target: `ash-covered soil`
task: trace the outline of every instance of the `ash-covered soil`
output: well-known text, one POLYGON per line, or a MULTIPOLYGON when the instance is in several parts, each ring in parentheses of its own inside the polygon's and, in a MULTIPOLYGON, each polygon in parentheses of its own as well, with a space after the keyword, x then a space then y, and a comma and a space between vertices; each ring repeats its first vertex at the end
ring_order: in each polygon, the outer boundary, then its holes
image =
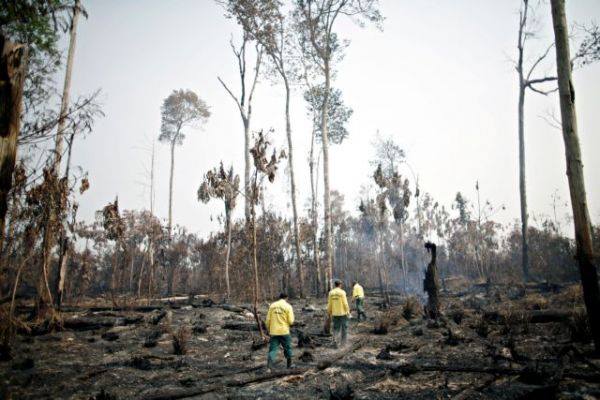
MULTIPOLYGON (((546 285, 486 287, 482 285, 459 293, 446 293, 441 297, 445 316, 440 322, 423 319, 419 303, 394 295, 392 309, 381 309, 381 297, 367 294, 366 307, 369 320, 364 322, 350 321, 350 341, 345 348, 334 350, 331 338, 322 333, 326 299, 291 300, 298 321, 293 330, 294 369, 287 370, 281 351, 274 371, 266 371, 266 347, 261 345, 253 317, 241 304, 229 306, 213 305, 199 298, 161 305, 156 310, 117 311, 74 308, 64 314, 64 329, 50 333, 18 335, 12 349, 13 360, 0 362, 1 395, 7 399, 207 399, 220 398, 243 399, 590 399, 600 398, 600 359, 593 357, 578 287, 546 285), (173 354, 179 342, 185 355, 173 354), (385 333, 375 335, 374 327, 385 333)), ((260 311, 264 318, 267 306, 265 302, 260 311)))

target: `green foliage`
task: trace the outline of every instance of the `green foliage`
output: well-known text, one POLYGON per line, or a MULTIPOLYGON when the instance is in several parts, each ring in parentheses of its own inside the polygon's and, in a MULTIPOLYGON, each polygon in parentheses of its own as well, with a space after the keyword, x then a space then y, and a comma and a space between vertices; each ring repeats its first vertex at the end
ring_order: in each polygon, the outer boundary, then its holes
POLYGON ((68 0, 0 0, 0 23, 2 34, 15 42, 25 44, 30 47, 30 53, 44 53, 55 56, 58 52, 57 45, 61 30, 65 31, 69 25, 64 11, 74 2, 68 0))

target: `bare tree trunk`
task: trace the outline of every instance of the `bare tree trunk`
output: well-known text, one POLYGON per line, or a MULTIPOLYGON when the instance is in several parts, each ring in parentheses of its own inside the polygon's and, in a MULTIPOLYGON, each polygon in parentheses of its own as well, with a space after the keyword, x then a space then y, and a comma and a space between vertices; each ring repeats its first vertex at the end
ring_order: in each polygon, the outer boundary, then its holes
MULTIPOLYGON (((69 238, 66 231, 62 230, 61 231, 59 257, 58 267, 56 271, 54 292, 55 294, 55 304, 58 309, 60 309, 62 301, 64 288, 66 281, 66 276, 68 267, 70 244, 69 238)), ((70 168, 74 138, 75 133, 73 132, 70 136, 67 161, 64 178, 68 181, 70 173, 70 168)), ((73 224, 75 221, 75 216, 73 216, 73 224)), ((67 217, 63 215, 63 219, 67 217)))
POLYGON ((316 130, 314 126, 313 126, 311 141, 309 165, 311 186, 311 209, 312 225, 313 257, 316 275, 316 294, 319 295, 322 293, 322 274, 319 254, 318 231, 318 223, 317 200, 316 187, 318 183, 315 178, 314 149, 316 130))
POLYGON ((290 116, 290 87, 286 77, 284 75, 284 80, 286 92, 286 106, 285 110, 286 120, 286 131, 288 146, 288 163, 290 171, 290 185, 293 216, 294 239, 296 256, 296 266, 298 275, 299 289, 299 295, 302 299, 304 296, 304 276, 301 252, 300 247, 300 236, 298 224, 298 216, 296 198, 296 190, 294 169, 293 162, 293 149, 290 116))
POLYGON ((134 247, 132 246, 130 249, 130 263, 129 280, 128 289, 133 295, 133 280, 135 261, 134 247))
POLYGON ((153 298, 154 290, 155 274, 156 270, 154 261, 154 257, 153 240, 150 238, 148 250, 149 266, 148 297, 149 300, 153 298))
POLYGON ((381 294, 387 304, 390 305, 389 293, 388 292, 387 275, 385 272, 385 262, 383 229, 380 225, 379 240, 379 253, 380 259, 378 271, 379 285, 381 294))
MULTIPOLYGON (((172 215, 173 193, 174 170, 175 156, 175 140, 171 144, 171 162, 170 167, 169 190, 169 195, 168 218, 168 238, 170 243, 172 236, 172 215)), ((167 280, 167 296, 172 294, 174 275, 175 271, 175 266, 169 261, 168 265, 167 280)), ((179 135, 179 131, 176 136, 177 137, 179 135)))
POLYGON ((252 191, 252 198, 250 210, 251 216, 251 233, 252 237, 251 239, 252 249, 253 275, 253 306, 254 314, 261 337, 262 338, 264 337, 264 333, 262 327, 258 314, 259 289, 258 274, 257 251, 256 222, 256 215, 254 201, 256 194, 256 187, 257 183, 255 174, 252 191))
POLYGON ((225 265, 225 272, 226 294, 226 301, 229 301, 231 295, 230 288, 229 265, 230 260, 231 244, 231 237, 232 233, 231 222, 231 211, 226 208, 227 241, 227 245, 225 265))
POLYGON ((405 257, 404 233, 403 227, 403 223, 401 221, 399 224, 400 244, 401 266, 403 275, 403 279, 404 293, 407 294, 407 271, 405 257))
POLYGON ((245 213, 246 221, 250 220, 250 209, 251 207, 249 201, 251 195, 250 180, 251 159, 250 158, 250 142, 251 138, 250 129, 250 120, 242 116, 244 127, 244 182, 244 193, 245 213))
POLYGON ((521 81, 519 91, 518 114, 519 158, 519 179, 520 201, 521 222, 522 244, 522 267, 524 280, 526 281, 530 280, 529 261, 528 234, 528 215, 527 206, 526 183, 525 156, 524 119, 524 108, 525 88, 522 81, 522 72, 521 74, 521 81))
POLYGON ((8 207, 8 198, 12 185, 12 180, 17 154, 17 139, 20 129, 23 89, 28 59, 28 51, 26 47, 12 43, 0 34, 1 57, 0 62, 0 249, 4 248, 5 228, 5 220, 8 207))
POLYGON ((556 48, 557 72, 561 109, 563 137, 565 145, 566 164, 575 229, 577 252, 576 256, 579 266, 583 290, 584 300, 595 346, 596 352, 600 352, 600 297, 596 267, 593 262, 593 247, 591 231, 591 222, 587 205, 583 168, 577 128, 574 87, 572 81, 568 30, 564 5, 565 0, 551 0, 552 14, 556 48))
MULTIPOLYGON (((70 93, 72 73, 77 35, 77 27, 80 11, 80 1, 76 0, 73 9, 73 15, 70 28, 70 39, 65 72, 65 76, 62 96, 60 114, 57 126, 57 133, 55 139, 54 158, 51 168, 51 174, 57 177, 55 183, 58 186, 63 149, 64 133, 70 98, 70 93)), ((52 197, 57 194, 48 194, 46 209, 47 215, 45 221, 43 243, 43 258, 42 273, 39 280, 44 279, 46 287, 49 289, 48 284, 48 277, 54 244, 53 231, 52 227, 55 220, 63 222, 65 210, 58 210, 58 216, 52 204, 53 202, 52 197)), ((58 288, 61 280, 65 280, 60 276, 62 267, 63 256, 60 263, 57 267, 56 279, 53 296, 49 295, 49 301, 52 302, 52 296, 54 299, 54 304, 59 306, 59 299, 58 288)), ((54 187, 49 189, 58 191, 58 187, 54 187)), ((61 240, 60 246, 62 250, 63 244, 61 240)), ((37 294, 41 297, 41 293, 37 294)), ((39 286, 41 289, 41 282, 39 286)))
POLYGON ((326 247, 326 267, 327 291, 332 287, 333 271, 333 255, 332 232, 331 220, 330 199, 329 164, 329 148, 328 125, 328 104, 330 92, 330 78, 329 63, 326 59, 325 64, 325 85, 321 115, 322 148, 323 152, 323 168, 324 190, 324 223, 326 247))
POLYGON ((525 150, 524 125, 524 111, 525 93, 527 86, 524 69, 524 45, 526 37, 526 30, 528 7, 528 0, 523 0, 523 10, 520 15, 520 21, 518 37, 518 58, 516 67, 519 78, 518 120, 519 161, 519 182, 521 223, 522 245, 522 268, 524 281, 530 280, 529 261, 528 236, 528 217, 526 187, 525 150))
POLYGON ((141 298, 141 291, 142 287, 143 277, 145 270, 145 257, 142 257, 142 261, 138 277, 137 288, 137 297, 138 299, 141 298))
MULTIPOLYGON (((169 190, 169 194, 168 217, 168 225, 167 227, 169 240, 171 240, 172 234, 172 214, 173 192, 174 171, 175 155, 175 143, 173 140, 171 143, 171 158, 170 167, 169 190)), ((179 134, 179 131, 176 136, 176 138, 179 134)))

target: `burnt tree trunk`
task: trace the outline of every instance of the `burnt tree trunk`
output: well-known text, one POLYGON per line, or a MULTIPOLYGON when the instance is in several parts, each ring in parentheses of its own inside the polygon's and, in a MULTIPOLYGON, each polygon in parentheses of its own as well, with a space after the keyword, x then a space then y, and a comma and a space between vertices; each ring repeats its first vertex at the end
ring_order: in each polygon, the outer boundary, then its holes
POLYGON ((428 295, 428 303, 426 309, 426 313, 428 317, 435 320, 440 316, 439 289, 439 282, 436 264, 436 245, 431 242, 426 242, 425 247, 431 255, 431 260, 427 267, 424 282, 424 289, 428 295))
POLYGON ((575 230, 576 246, 576 256, 579 266, 583 290, 584 300, 595 346, 596 352, 600 352, 600 297, 596 267, 593 262, 593 247, 591 229, 591 222, 587 205, 582 159, 577 128, 574 87, 572 81, 568 30, 565 13, 564 0, 551 0, 553 25, 555 37, 558 81, 561 112, 563 137, 565 145, 565 150, 568 178, 575 230))
POLYGON ((28 51, 26 47, 8 41, 4 36, 0 34, 0 44, 2 51, 0 58, 0 250, 3 246, 5 226, 5 219, 8 207, 8 198, 12 185, 12 180, 17 154, 17 139, 20 129, 20 124, 22 105, 23 88, 28 57, 28 51))

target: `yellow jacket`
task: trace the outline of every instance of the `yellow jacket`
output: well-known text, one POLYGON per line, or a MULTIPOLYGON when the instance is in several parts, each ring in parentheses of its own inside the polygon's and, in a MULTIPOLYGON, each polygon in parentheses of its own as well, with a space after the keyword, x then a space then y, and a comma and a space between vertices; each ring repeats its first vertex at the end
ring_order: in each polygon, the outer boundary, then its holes
POLYGON ((355 284, 353 288, 352 297, 353 299, 360 298, 364 298, 364 292, 363 288, 359 283, 355 284))
POLYGON ((350 312, 345 291, 340 288, 334 288, 329 292, 327 310, 329 315, 334 316, 345 316, 350 314, 350 312))
POLYGON ((270 335, 273 336, 288 335, 290 332, 289 328, 294 322, 294 315, 292 306, 284 299, 280 299, 270 305, 266 319, 266 325, 270 335))

